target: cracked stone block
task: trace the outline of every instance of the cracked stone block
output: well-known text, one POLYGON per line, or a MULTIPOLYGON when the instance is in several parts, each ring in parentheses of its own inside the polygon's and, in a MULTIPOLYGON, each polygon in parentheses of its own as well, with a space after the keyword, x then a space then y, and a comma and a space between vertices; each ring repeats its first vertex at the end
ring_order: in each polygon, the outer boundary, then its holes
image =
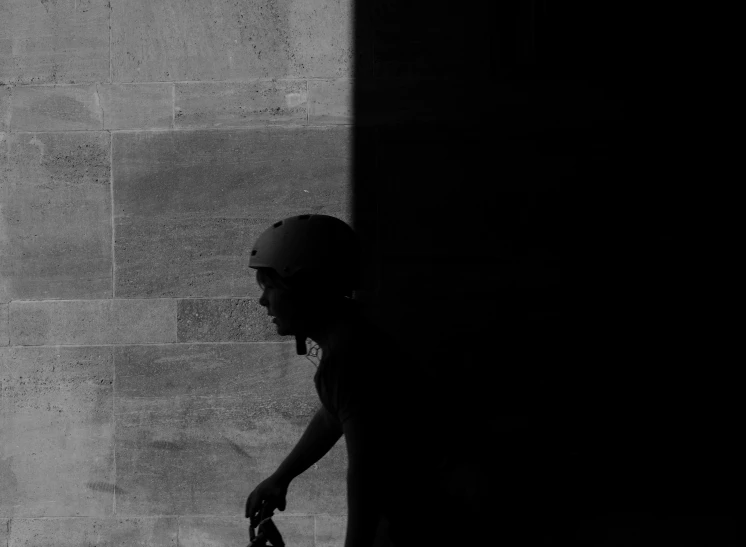
MULTIPOLYGON (((313 383, 314 367, 307 357, 296 355, 294 343, 202 343, 113 347, 117 369, 115 392, 117 486, 127 493, 117 496, 117 514, 146 515, 157 514, 234 516, 242 514, 247 496, 257 484, 274 472, 296 443, 320 405, 313 383)), ((287 514, 344 513, 346 509, 346 448, 341 441, 314 466, 296 479, 289 487, 287 514)))
POLYGON ((0 347, 0 488, 0 516, 8 517, 53 516, 106 516, 112 514, 114 493, 113 384, 114 366, 110 347, 48 347, 42 348, 0 347))
POLYGON ((0 19, 0 83, 20 84, 103 82, 109 80, 110 68, 110 33, 109 28, 110 0, 43 0, 39 2, 28 2, 18 1, 4 2, 0 19))
POLYGON ((0 302, 13 299, 82 298, 109 298, 112 293, 110 158, 109 134, 105 132, 60 132, 47 133, 7 134, 0 144, 8 153, 0 156, 5 162, 4 169, 0 170, 0 257, 0 302))

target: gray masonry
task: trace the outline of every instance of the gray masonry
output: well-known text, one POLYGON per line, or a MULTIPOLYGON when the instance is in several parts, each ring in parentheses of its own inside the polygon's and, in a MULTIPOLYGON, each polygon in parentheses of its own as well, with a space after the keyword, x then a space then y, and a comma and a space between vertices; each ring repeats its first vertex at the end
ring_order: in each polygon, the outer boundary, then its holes
MULTIPOLYGON (((0 18, 0 546, 234 546, 248 543, 247 520, 243 518, 246 496, 275 468, 294 445, 319 404, 313 385, 314 365, 295 353, 294 341, 277 335, 257 300, 260 294, 247 261, 252 242, 277 219, 304 213, 326 213, 350 222, 352 27, 352 0, 268 2, 110 0, 60 0, 7 3, 0 18)), ((290 487, 287 510, 275 518, 289 546, 342 546, 346 523, 345 446, 341 443, 290 487)))

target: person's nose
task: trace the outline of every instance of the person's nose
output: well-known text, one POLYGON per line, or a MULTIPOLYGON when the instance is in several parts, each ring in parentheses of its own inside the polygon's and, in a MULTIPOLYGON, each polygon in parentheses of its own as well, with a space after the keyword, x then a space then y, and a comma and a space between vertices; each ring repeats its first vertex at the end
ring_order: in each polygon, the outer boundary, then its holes
POLYGON ((267 291, 263 292, 259 300, 259 304, 264 307, 267 308, 268 308, 268 300, 266 297, 266 292, 267 291))

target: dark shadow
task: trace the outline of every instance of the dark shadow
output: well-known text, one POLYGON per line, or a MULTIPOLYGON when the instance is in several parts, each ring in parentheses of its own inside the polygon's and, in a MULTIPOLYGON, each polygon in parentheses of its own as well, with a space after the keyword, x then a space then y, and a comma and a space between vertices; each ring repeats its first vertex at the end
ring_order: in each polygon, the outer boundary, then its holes
POLYGON ((687 257, 671 181, 650 163, 655 139, 661 138, 655 78, 660 63, 642 30, 648 19, 625 8, 591 1, 561 5, 539 0, 458 4, 417 1, 376 0, 356 3, 354 227, 363 240, 371 315, 442 378, 453 414, 462 417, 461 439, 473 439, 472 461, 484 461, 485 445, 501 447, 482 477, 494 490, 488 501, 493 515, 514 515, 489 522, 489 538, 506 539, 517 527, 556 539, 574 534, 588 521, 625 511, 640 515, 643 529, 654 525, 657 515, 727 511, 727 504, 713 501, 729 490, 704 479, 719 458, 736 461, 712 420, 694 427, 693 416, 716 416, 724 424, 728 414, 708 410, 696 381, 680 369, 681 360, 700 353, 693 337, 687 337, 682 271, 687 257), (526 416, 530 425, 507 435, 498 425, 502 416, 526 416), (514 502, 506 492, 526 497, 527 484, 537 502, 514 502))

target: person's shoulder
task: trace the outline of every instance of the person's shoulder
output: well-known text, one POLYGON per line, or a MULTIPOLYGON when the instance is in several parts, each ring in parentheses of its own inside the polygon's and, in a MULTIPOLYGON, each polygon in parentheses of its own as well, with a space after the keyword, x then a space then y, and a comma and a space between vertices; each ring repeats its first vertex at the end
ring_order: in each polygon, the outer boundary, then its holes
POLYGON ((339 355, 345 354, 363 349, 366 345, 366 341, 375 336, 374 327, 366 317, 359 313, 350 313, 350 315, 344 317, 332 334, 330 338, 330 346, 333 353, 339 355))
POLYGON ((358 377, 362 376, 372 383, 382 376, 388 376, 387 372, 401 356, 400 352, 395 348, 396 344, 387 333, 366 318, 358 317, 343 325, 330 339, 330 348, 329 361, 336 374, 358 377))

